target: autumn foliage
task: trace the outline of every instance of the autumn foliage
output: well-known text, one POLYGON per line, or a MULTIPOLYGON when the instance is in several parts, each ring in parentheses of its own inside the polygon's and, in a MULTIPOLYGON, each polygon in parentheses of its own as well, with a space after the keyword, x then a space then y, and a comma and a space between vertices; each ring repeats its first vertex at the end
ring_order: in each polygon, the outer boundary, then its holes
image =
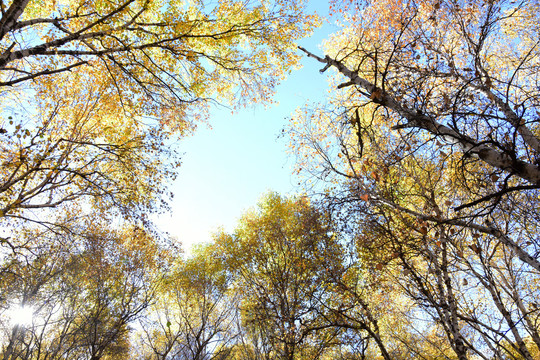
MULTIPOLYGON (((333 2, 335 15, 344 27, 326 43, 325 56, 300 48, 306 55, 321 63, 322 71, 334 69, 333 81, 335 89, 325 105, 299 109, 290 126, 293 150, 298 157, 300 166, 328 184, 324 193, 326 205, 338 211, 349 230, 363 270, 378 273, 377 288, 403 300, 399 324, 390 329, 366 334, 377 343, 375 353, 387 359, 394 358, 395 351, 415 357, 498 358, 535 358, 539 350, 536 286, 539 272, 537 226, 538 190, 540 183, 537 157, 539 153, 537 69, 538 65, 537 2, 521 1, 389 1, 333 2), (407 328, 417 335, 404 335, 407 328)), ((378 306, 362 288, 350 288, 350 292, 365 301, 368 307, 378 306)))
POLYGON ((0 3, 0 94, 3 98, 0 126, 0 358, 7 359, 305 360, 346 359, 537 359, 540 355, 540 242, 538 238, 540 215, 540 90, 538 83, 540 60, 539 2, 521 0, 330 0, 330 19, 341 29, 327 39, 322 50, 297 47, 296 41, 310 34, 320 18, 305 13, 302 1, 187 1, 162 0, 13 2, 0 3), (178 242, 163 235, 153 226, 151 214, 167 210, 171 184, 181 165, 173 144, 207 119, 209 106, 216 102, 234 107, 267 102, 279 81, 296 66, 301 55, 319 63, 332 84, 328 96, 317 103, 300 104, 286 132, 297 167, 311 193, 288 197, 269 192, 241 217, 234 231, 219 230, 210 241, 184 255, 178 242), (17 305, 31 309, 31 320, 17 320, 17 305))

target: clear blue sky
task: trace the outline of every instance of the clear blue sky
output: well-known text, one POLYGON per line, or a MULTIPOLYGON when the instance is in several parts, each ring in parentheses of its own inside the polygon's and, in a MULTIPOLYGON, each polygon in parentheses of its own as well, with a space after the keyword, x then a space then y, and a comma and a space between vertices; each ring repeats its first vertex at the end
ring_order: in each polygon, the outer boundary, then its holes
MULTIPOLYGON (((292 174, 294 158, 287 154, 287 138, 277 139, 281 130, 288 122, 288 118, 296 109, 310 100, 321 100, 327 92, 327 77, 320 74, 320 64, 313 60, 304 57, 302 61, 303 67, 290 75, 277 89, 275 99, 277 103, 268 109, 261 106, 231 114, 230 110, 213 110, 209 121, 211 129, 201 125, 194 134, 180 143, 180 151, 184 153, 178 178, 171 189, 175 195, 172 204, 172 214, 161 214, 157 221, 158 229, 168 232, 182 242, 187 251, 193 243, 210 241, 212 232, 221 227, 228 231, 232 231, 243 212, 250 207, 254 206, 263 193, 270 190, 277 191, 283 194, 294 194, 302 190, 298 186, 298 181, 292 174)), ((299 43, 306 48, 319 52, 319 43, 338 28, 324 22, 324 26, 316 30, 313 36, 299 43)), ((327 0, 310 1, 309 10, 315 10, 321 15, 326 15, 328 8, 327 0)))

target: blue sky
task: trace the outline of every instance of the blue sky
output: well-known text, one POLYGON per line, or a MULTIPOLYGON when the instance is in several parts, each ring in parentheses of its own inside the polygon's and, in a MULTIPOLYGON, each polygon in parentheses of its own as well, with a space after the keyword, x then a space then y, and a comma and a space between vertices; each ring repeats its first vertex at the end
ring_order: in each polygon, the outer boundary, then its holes
MULTIPOLYGON (((211 128, 201 125, 191 137, 182 140, 179 147, 183 155, 178 178, 171 188, 174 194, 171 214, 161 214, 156 221, 160 230, 168 232, 183 243, 186 250, 190 249, 191 244, 209 241, 212 233, 220 227, 231 232, 244 211, 255 205, 264 192, 271 190, 286 194, 294 194, 301 191, 297 179, 291 174, 295 159, 287 153, 287 138, 277 139, 281 130, 288 122, 288 117, 299 107, 310 101, 320 101, 327 92, 327 76, 319 74, 320 64, 313 60, 303 57, 302 68, 292 73, 277 89, 275 97, 276 103, 269 108, 258 106, 232 114, 228 109, 214 109, 209 120, 211 128)), ((338 28, 326 23, 310 37, 300 42, 302 46, 321 53, 319 43, 338 28)), ((327 13, 328 5, 325 0, 310 1, 309 10, 315 10, 323 16, 327 13)))

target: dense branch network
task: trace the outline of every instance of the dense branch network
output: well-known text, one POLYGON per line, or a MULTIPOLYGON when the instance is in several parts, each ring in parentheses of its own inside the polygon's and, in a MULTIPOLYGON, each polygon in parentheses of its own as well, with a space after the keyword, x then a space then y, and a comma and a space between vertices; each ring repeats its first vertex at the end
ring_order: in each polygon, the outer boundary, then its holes
MULTIPOLYGON (((341 74, 350 79, 351 83, 357 85, 368 93, 375 102, 399 114, 402 118, 406 120, 406 124, 398 124, 394 125, 393 129, 413 129, 415 128, 425 130, 435 136, 450 140, 460 145, 466 154, 475 156, 492 166, 520 177, 532 184, 540 187, 540 168, 538 165, 529 163, 512 157, 506 153, 499 151, 491 146, 478 142, 466 135, 461 133, 456 129, 437 122, 433 117, 416 109, 409 109, 397 101, 397 94, 393 94, 386 91, 383 91, 374 84, 367 80, 358 76, 355 72, 351 70, 342 62, 328 57, 322 58, 301 47, 298 47, 309 56, 314 58, 320 62, 336 68, 341 74)), ((534 144, 540 140, 533 136, 531 132, 528 130, 525 132, 534 138, 534 144)), ((524 125, 519 128, 525 128, 524 125)))

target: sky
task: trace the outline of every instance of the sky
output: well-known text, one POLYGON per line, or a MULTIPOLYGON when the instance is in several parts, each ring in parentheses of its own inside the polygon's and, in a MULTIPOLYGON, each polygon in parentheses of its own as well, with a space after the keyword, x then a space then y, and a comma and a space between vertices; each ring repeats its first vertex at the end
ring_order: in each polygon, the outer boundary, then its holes
MULTIPOLYGON (((201 124, 194 134, 180 142, 179 149, 183 155, 178 177, 171 187, 174 196, 171 213, 159 215, 156 221, 158 228, 179 240, 187 252, 193 244, 211 241, 211 233, 221 228, 229 232, 233 231, 239 219, 246 210, 256 205, 261 196, 268 191, 276 191, 285 195, 293 195, 302 191, 298 184, 299 180, 292 175, 294 157, 287 152, 287 137, 277 139, 294 110, 310 101, 321 101, 327 92, 327 76, 319 73, 321 66, 315 60, 302 57, 302 68, 291 73, 288 78, 277 87, 273 105, 269 107, 257 106, 234 113, 226 109, 213 109, 209 121, 210 127, 201 124)), ((298 43, 311 51, 321 54, 320 43, 338 28, 325 21, 323 26, 315 31, 311 37, 303 40, 298 43)), ((326 0, 309 1, 308 11, 315 11, 322 16, 327 15, 328 5, 326 0)))

